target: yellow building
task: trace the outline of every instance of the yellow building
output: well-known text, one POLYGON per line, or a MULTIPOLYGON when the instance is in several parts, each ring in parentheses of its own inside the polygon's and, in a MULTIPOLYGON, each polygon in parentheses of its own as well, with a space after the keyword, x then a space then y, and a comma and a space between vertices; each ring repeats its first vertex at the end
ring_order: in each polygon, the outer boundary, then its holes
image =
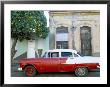
POLYGON ((100 56, 100 12, 97 10, 89 11, 91 10, 77 10, 75 11, 50 11, 49 14, 49 26, 50 30, 49 37, 49 49, 75 49, 82 54, 86 56, 100 56))

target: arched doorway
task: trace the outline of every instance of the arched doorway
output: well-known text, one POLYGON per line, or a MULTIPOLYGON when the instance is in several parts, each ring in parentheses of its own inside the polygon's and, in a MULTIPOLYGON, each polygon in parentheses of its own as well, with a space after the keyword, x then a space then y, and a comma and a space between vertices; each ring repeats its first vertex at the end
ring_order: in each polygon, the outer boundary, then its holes
POLYGON ((81 27, 80 26, 80 31, 81 45, 81 54, 85 56, 91 56, 92 55, 92 51, 91 40, 91 27, 85 26, 81 27))

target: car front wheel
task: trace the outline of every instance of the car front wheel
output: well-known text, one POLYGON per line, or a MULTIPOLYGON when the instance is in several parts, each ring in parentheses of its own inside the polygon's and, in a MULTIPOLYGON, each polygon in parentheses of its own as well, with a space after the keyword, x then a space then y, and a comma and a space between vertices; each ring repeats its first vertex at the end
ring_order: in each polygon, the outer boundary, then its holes
POLYGON ((83 77, 88 75, 88 69, 85 67, 79 67, 75 69, 75 75, 78 77, 83 77))
POLYGON ((32 77, 35 76, 37 71, 36 70, 33 66, 27 66, 24 70, 25 75, 28 76, 32 77))

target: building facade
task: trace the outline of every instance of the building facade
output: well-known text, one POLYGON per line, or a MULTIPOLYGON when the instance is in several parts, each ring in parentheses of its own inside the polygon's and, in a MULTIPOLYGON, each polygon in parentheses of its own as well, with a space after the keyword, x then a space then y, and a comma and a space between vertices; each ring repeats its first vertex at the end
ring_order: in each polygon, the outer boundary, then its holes
MULTIPOLYGON (((17 52, 16 53, 14 57, 15 58, 32 57, 38 57, 38 50, 42 50, 42 55, 46 50, 53 49, 74 49, 81 53, 82 55, 89 56, 100 56, 100 12, 97 10, 90 11, 86 10, 76 10, 72 11, 49 11, 49 29, 50 31, 48 37, 45 39, 36 39, 33 41, 27 41, 19 42, 18 40, 16 47, 17 52)), ((12 40, 11 42, 13 42, 12 40)))
POLYGON ((59 48, 66 49, 64 48, 69 49, 74 49, 81 53, 82 54, 86 56, 100 56, 100 12, 98 11, 89 11, 83 10, 85 11, 81 10, 83 11, 50 11, 49 14, 50 20, 49 25, 50 29, 49 44, 50 42, 49 47, 49 49, 61 49, 59 48))

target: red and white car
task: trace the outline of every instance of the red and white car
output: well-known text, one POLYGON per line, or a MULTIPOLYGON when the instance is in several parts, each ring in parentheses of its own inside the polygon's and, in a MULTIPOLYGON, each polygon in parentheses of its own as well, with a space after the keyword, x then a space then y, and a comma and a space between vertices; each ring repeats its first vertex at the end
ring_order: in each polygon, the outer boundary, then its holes
POLYGON ((24 71, 25 75, 28 76, 34 76, 38 73, 49 72, 72 72, 77 76, 83 77, 81 76, 86 76, 88 75, 88 71, 91 69, 95 69, 100 68, 99 61, 99 57, 83 56, 85 57, 80 56, 77 52, 76 50, 68 49, 53 49, 55 50, 50 50, 44 53, 46 54, 42 55, 44 56, 40 58, 31 58, 29 59, 25 58, 20 60, 19 62, 19 66, 18 70, 20 71, 24 71))

